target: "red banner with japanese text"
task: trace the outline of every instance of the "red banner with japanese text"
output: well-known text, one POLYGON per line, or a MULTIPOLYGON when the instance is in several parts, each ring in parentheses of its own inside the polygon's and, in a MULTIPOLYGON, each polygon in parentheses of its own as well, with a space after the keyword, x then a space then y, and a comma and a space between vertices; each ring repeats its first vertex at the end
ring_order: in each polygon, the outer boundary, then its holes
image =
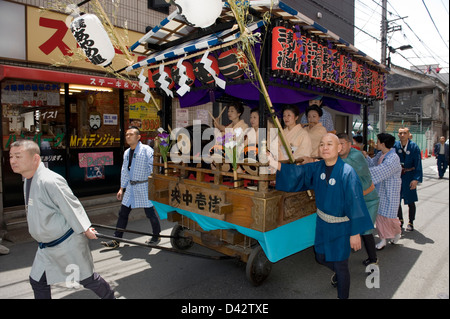
POLYGON ((282 26, 278 26, 273 29, 272 36, 272 70, 281 72, 279 77, 291 78, 301 76, 323 83, 329 86, 338 86, 356 94, 379 99, 383 99, 383 75, 375 70, 371 69, 367 63, 358 60, 349 53, 338 49, 332 41, 318 41, 312 37, 282 26))

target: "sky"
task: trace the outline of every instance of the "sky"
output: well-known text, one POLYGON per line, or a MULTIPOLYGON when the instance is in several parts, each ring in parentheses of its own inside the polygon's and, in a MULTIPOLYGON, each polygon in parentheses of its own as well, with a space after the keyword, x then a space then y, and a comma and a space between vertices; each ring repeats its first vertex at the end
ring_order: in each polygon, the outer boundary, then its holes
MULTIPOLYGON (((387 15, 387 20, 391 21, 388 27, 401 28, 401 30, 388 33, 388 46, 395 48, 405 45, 412 45, 412 49, 391 53, 391 63, 408 69, 412 66, 427 65, 438 65, 442 68, 441 73, 449 73, 449 0, 388 0, 387 15)), ((355 0, 355 46, 360 50, 381 63, 381 0, 355 0)))

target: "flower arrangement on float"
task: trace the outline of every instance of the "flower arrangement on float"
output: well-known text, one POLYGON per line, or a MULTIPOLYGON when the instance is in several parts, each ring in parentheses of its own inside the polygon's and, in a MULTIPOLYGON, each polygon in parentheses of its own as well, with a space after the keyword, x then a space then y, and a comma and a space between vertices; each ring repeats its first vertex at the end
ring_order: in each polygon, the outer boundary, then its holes
POLYGON ((240 127, 236 129, 226 129, 223 139, 224 150, 226 162, 231 163, 233 172, 233 177, 234 187, 238 187, 237 171, 238 169, 238 159, 243 155, 244 143, 244 136, 243 131, 240 127))
POLYGON ((170 134, 166 132, 163 128, 159 127, 157 131, 158 131, 158 136, 157 134, 156 139, 158 143, 159 150, 163 160, 164 166, 164 171, 165 175, 167 175, 167 171, 168 167, 167 168, 168 156, 168 152, 169 154, 171 144, 170 139, 170 134))

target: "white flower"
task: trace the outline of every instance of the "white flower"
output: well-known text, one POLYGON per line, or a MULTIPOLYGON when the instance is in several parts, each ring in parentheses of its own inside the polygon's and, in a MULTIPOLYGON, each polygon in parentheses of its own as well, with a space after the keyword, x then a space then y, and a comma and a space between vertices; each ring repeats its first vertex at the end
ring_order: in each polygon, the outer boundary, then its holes
POLYGON ((243 133, 243 132, 242 128, 238 127, 240 128, 236 128, 234 131, 234 132, 237 138, 238 137, 243 133))
POLYGON ((161 127, 156 130, 160 133, 163 133, 164 131, 165 130, 161 127))
POLYGON ((230 149, 235 147, 236 146, 236 142, 234 140, 230 140, 232 141, 227 141, 229 142, 225 143, 225 147, 227 148, 231 148, 230 149))

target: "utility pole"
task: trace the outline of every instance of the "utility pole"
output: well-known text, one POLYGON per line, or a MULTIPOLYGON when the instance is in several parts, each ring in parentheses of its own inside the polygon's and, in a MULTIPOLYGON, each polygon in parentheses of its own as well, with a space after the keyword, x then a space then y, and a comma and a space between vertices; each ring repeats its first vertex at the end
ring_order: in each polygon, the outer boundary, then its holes
MULTIPOLYGON (((382 0, 382 10, 381 33, 381 63, 386 65, 387 61, 387 35, 388 31, 387 10, 387 0, 382 0)), ((381 133, 386 131, 386 97, 379 102, 379 132, 381 133)))

